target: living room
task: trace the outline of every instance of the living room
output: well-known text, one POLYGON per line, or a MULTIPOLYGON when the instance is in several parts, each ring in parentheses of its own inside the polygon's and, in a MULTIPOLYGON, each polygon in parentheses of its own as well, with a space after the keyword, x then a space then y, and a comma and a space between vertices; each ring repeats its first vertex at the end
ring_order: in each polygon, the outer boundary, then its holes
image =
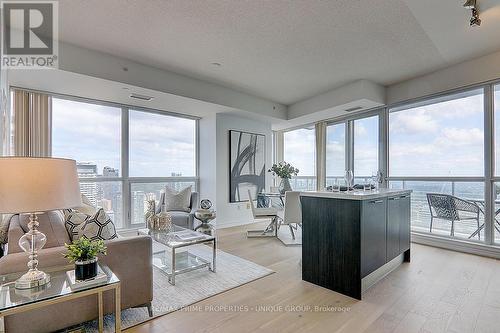
POLYGON ((243 1, 235 0, 143 1, 95 0, 25 1, 2 1, 2 46, 0 76, 0 281, 0 328, 7 332, 296 332, 499 332, 500 294, 498 260, 500 256, 500 58, 500 3, 496 0, 443 1, 415 0, 377 1, 243 1))

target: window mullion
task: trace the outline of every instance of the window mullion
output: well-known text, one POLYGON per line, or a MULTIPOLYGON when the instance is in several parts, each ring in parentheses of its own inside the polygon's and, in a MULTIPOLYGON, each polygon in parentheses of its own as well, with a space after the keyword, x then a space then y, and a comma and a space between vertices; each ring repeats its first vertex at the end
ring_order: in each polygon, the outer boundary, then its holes
POLYGON ((122 108, 121 127, 121 137, 121 157, 122 179, 122 200, 123 220, 123 225, 125 229, 130 228, 131 224, 131 191, 129 179, 129 109, 125 107, 122 108))
POLYGON ((354 120, 348 120, 346 123, 346 145, 347 143, 346 152, 346 170, 351 170, 354 172, 353 167, 354 169, 354 120))
POLYGON ((388 188, 388 185, 386 179, 388 176, 388 144, 389 140, 388 133, 388 110, 386 107, 379 115, 379 168, 378 172, 383 175, 381 184, 378 184, 383 188, 388 188))
POLYGON ((484 154, 485 190, 485 244, 494 244, 494 222, 495 216, 494 209, 495 211, 494 196, 494 183, 493 181, 495 172, 494 171, 494 129, 493 92, 492 85, 485 86, 484 97, 484 154))

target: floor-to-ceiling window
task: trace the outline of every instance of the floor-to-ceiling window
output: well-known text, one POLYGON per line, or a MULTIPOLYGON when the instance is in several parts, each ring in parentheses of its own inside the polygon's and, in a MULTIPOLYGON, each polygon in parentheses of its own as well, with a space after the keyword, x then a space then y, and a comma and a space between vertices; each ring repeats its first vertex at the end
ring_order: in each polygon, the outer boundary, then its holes
POLYGON ((81 191, 96 206, 104 208, 119 228, 129 228, 143 225, 147 196, 154 196, 158 199, 161 191, 166 185, 178 190, 190 185, 196 190, 197 181, 196 150, 197 120, 149 110, 134 110, 122 105, 104 105, 93 101, 68 99, 53 97, 52 102, 52 156, 76 159, 81 191))
POLYGON ((316 148, 315 127, 308 127, 285 132, 283 140, 284 140, 284 161, 291 163, 295 167, 299 169, 299 174, 291 179, 291 185, 294 190, 302 191, 307 190, 316 190, 316 148))
POLYGON ((95 206, 103 207, 118 228, 123 227, 123 213, 121 161, 121 125, 122 109, 118 107, 86 103, 57 98, 52 98, 52 156, 69 158, 77 160, 77 170, 80 181, 80 190, 90 201, 95 206))
POLYGON ((345 121, 340 123, 334 123, 327 126, 326 137, 326 185, 330 186, 336 183, 340 185, 344 178, 344 173, 347 168, 346 141, 346 129, 347 127, 345 121))
POLYGON ((369 182, 372 177, 376 177, 377 173, 379 170, 379 116, 377 115, 354 120, 353 124, 354 128, 353 145, 353 168, 355 179, 355 183, 362 183, 369 182))
POLYGON ((188 186, 192 186, 194 191, 196 183, 196 123, 190 119, 175 117, 162 114, 134 110, 130 110, 129 117, 129 173, 131 180, 131 224, 135 226, 143 223, 146 196, 153 194, 158 198, 162 189, 168 186, 178 191, 188 186))
POLYGON ((422 101, 422 102, 389 109, 389 145, 388 150, 390 187, 412 189, 412 231, 422 232, 474 240, 484 239, 484 215, 485 211, 484 188, 485 171, 484 164, 484 89, 481 88, 422 101))
POLYGON ((500 83, 493 86, 494 130, 493 136, 494 138, 494 178, 494 182, 492 187, 493 197, 494 202, 493 205, 493 223, 494 243, 500 243, 500 83))
MULTIPOLYGON (((389 187, 412 189, 412 230, 420 235, 436 235, 458 240, 465 240, 489 244, 500 245, 500 83, 491 83, 391 106, 383 109, 375 110, 331 120, 325 132, 325 158, 326 184, 331 185, 336 181, 344 182, 344 170, 353 169, 356 183, 362 183, 380 171, 389 187)), ((315 146, 313 138, 306 139, 305 130, 288 132, 286 155, 288 160, 307 161, 307 165, 314 165, 311 161, 313 148, 308 149, 310 154, 306 159, 293 151, 291 142, 309 147, 315 146)), ((322 138, 317 138, 317 144, 321 146, 322 138)))

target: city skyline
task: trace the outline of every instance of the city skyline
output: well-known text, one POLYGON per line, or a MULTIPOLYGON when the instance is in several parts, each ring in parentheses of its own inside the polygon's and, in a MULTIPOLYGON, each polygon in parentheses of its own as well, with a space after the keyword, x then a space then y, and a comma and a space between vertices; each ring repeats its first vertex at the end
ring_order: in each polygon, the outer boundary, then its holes
MULTIPOLYGON (((100 170, 107 166, 121 171, 122 155, 122 135, 121 130, 122 108, 74 101, 57 98, 52 98, 52 156, 70 158, 83 162, 88 161, 95 162, 100 170)), ((181 173, 185 176, 195 176, 196 158, 196 124, 195 120, 167 115, 140 111, 130 109, 129 114, 129 175, 135 177, 167 177, 174 173, 181 173)))

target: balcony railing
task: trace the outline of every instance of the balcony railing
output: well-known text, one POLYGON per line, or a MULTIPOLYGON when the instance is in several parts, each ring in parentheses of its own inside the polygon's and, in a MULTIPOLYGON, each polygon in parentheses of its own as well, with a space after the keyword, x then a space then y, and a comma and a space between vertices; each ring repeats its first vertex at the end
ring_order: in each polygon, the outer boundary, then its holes
MULTIPOLYGON (((430 233, 445 236, 450 236, 451 226, 451 222, 434 218, 432 232, 430 228, 431 215, 427 199, 427 193, 439 193, 452 195, 467 200, 473 201, 480 207, 481 211, 479 219, 480 225, 484 224, 484 182, 456 181, 444 181, 422 180, 415 181, 405 180, 389 181, 390 188, 403 189, 409 189, 413 190, 411 204, 412 231, 430 233)), ((316 190, 316 176, 298 176, 292 178, 290 182, 293 189, 299 191, 307 191, 316 190)), ((467 220, 465 221, 456 221, 455 226, 454 237, 459 238, 466 239, 478 229, 476 221, 467 220)), ((331 176, 326 178, 326 186, 332 185, 336 182, 340 184, 345 184, 344 176, 331 176)), ((354 182, 356 184, 362 184, 371 181, 372 176, 356 176, 354 182)), ((495 229, 495 241, 500 243, 500 233, 495 229)), ((479 234, 481 241, 484 239, 484 228, 479 234)), ((496 203, 495 211, 500 209, 500 203, 496 203)), ((475 236, 469 240, 479 241, 478 237, 475 236)), ((500 221, 500 212, 498 218, 500 221)))

